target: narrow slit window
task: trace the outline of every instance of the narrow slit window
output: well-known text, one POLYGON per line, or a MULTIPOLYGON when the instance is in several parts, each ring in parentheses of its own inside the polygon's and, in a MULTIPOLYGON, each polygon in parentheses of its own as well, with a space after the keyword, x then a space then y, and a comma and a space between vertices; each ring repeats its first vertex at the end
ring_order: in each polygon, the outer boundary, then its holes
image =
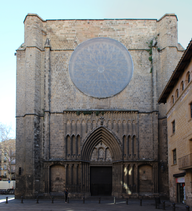
POLYGON ((174 135, 175 132, 175 119, 172 123, 172 131, 174 135))
POLYGON ((188 72, 187 75, 187 80, 189 84, 190 81, 190 72, 188 72))
POLYGON ((181 89, 183 92, 184 88, 184 82, 182 80, 181 85, 181 89))
POLYGON ((179 90, 177 88, 176 93, 176 98, 180 97, 179 96, 179 90))
POLYGON ((172 96, 172 104, 174 104, 174 96, 172 96))
POLYGON ((173 152, 173 164, 177 164, 176 151, 176 149, 174 149, 173 152))

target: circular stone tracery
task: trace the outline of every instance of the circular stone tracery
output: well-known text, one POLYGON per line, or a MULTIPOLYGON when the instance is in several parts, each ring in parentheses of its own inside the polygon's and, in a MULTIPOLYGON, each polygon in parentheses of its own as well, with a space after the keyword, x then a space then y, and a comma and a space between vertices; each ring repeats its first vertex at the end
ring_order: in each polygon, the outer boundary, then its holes
POLYGON ((69 66, 69 70, 70 76, 72 80, 75 85, 79 90, 87 95, 98 98, 103 98, 110 97, 120 92, 127 86, 130 81, 132 77, 133 71, 133 64, 132 59, 128 51, 123 44, 113 39, 109 38, 94 38, 81 43, 74 51, 70 59, 69 66))

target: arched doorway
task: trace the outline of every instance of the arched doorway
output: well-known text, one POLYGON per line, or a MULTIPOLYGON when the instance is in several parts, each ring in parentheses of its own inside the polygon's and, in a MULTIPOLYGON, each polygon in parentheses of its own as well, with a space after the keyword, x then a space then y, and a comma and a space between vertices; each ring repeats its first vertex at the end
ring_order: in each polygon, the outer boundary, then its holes
MULTIPOLYGON (((112 177, 113 168, 117 168, 113 166, 113 162, 117 160, 119 160, 118 161, 122 159, 122 152, 121 148, 122 148, 121 144, 119 141, 111 131, 102 126, 93 131, 87 138, 83 146, 82 151, 82 159, 85 161, 89 161, 89 168, 90 174, 89 183, 90 191, 91 195, 111 195, 113 190, 116 183, 116 179, 113 175, 112 177)), ((119 183, 120 185, 120 180, 119 183)))
POLYGON ((153 191, 153 181, 152 174, 153 176, 152 170, 152 166, 148 165, 143 165, 139 166, 139 192, 142 193, 152 193, 153 191))
POLYGON ((50 167, 51 173, 50 177, 51 175, 51 192, 64 192, 65 186, 65 178, 64 176, 65 170, 64 166, 60 165, 54 165, 50 167))

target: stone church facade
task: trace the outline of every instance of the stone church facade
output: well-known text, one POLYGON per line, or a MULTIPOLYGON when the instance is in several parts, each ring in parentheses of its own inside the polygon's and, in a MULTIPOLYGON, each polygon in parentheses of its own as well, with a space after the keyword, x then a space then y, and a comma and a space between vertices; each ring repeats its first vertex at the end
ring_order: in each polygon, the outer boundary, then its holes
POLYGON ((96 195, 110 195, 118 197, 126 197, 130 195, 143 195, 148 196, 161 195, 168 196, 168 168, 166 110, 165 105, 158 105, 157 100, 183 52, 183 48, 177 42, 177 17, 173 14, 166 14, 160 19, 143 19, 63 20, 44 20, 35 14, 28 14, 24 20, 25 32, 24 42, 17 50, 17 80, 16 131, 16 198, 23 196, 27 198, 32 198, 40 194, 44 196, 63 194, 65 188, 69 189, 70 197, 78 197, 96 195))

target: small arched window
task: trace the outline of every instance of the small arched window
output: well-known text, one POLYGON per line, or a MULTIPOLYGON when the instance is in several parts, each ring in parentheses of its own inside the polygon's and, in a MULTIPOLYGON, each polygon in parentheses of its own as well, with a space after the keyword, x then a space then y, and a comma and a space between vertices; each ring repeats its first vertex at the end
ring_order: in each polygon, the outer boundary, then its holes
POLYGON ((182 80, 181 85, 181 89, 183 92, 184 88, 184 82, 182 80))
POLYGON ((176 98, 180 97, 179 96, 179 90, 177 88, 176 93, 176 98))
POLYGON ((172 104, 174 104, 174 96, 172 94, 172 104))

